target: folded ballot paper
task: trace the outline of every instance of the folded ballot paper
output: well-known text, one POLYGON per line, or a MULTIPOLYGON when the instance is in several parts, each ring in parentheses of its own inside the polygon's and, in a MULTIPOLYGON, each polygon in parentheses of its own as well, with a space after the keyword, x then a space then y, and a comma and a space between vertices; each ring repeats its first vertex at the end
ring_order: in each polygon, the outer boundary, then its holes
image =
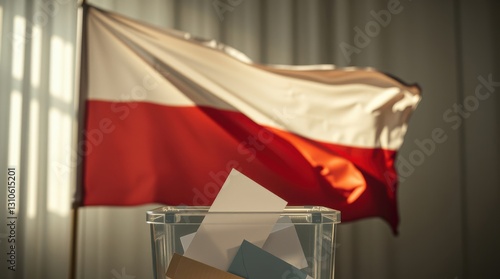
POLYGON ((228 272, 235 274, 248 279, 279 279, 284 278, 305 279, 307 278, 307 274, 289 264, 247 241, 243 241, 242 245, 241 245, 228 270, 228 272))
POLYGON ((181 237, 181 242, 185 252, 183 256, 175 255, 169 265, 166 278, 176 279, 211 278, 206 276, 219 276, 214 278, 245 278, 249 279, 286 278, 311 278, 302 269, 308 266, 295 228, 289 217, 280 217, 287 203, 282 199, 239 172, 233 169, 224 184, 209 210, 211 214, 207 214, 196 233, 181 237), (232 214, 216 214, 224 212, 232 214), (200 270, 204 275, 200 278, 200 270), (233 275, 237 277, 226 277, 233 275))
POLYGON ((172 259, 167 270, 166 275, 167 279, 192 279, 196 278, 213 279, 242 279, 243 277, 238 276, 231 273, 220 270, 210 266, 191 259, 178 254, 174 254, 172 259))

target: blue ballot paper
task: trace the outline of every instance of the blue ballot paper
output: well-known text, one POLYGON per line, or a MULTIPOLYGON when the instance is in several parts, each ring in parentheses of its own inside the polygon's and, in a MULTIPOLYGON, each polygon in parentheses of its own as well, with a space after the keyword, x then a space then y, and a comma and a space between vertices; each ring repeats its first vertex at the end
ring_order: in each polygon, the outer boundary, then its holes
POLYGON ((227 272, 229 272, 247 279, 304 279, 308 276, 306 273, 289 264, 288 263, 245 240, 244 240, 236 254, 227 272))

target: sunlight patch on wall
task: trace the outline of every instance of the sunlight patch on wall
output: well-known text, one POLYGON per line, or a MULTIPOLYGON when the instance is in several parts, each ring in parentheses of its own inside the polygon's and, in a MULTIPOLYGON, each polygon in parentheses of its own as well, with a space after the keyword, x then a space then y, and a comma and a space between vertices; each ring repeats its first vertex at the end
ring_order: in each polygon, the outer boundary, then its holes
POLYGON ((27 214, 28 218, 32 218, 36 217, 37 205, 38 184, 39 180, 39 157, 38 155, 40 151, 39 148, 39 119, 40 115, 39 100, 32 98, 30 101, 30 121, 29 133, 28 154, 28 165, 27 188, 27 214))
POLYGON ((52 97, 56 98, 66 104, 71 104, 73 93, 72 83, 73 75, 73 62, 74 60, 72 47, 69 43, 65 43, 63 39, 57 36, 51 36, 51 46, 50 65, 52 65, 50 72, 49 85, 49 90, 52 97))
POLYGON ((3 6, 0 6, 0 54, 2 50, 2 45, 1 41, 2 43, 3 26, 2 24, 3 20, 3 6))
POLYGON ((42 31, 40 26, 35 25, 32 29, 32 39, 31 70, 31 86, 37 90, 40 85, 42 55, 41 57, 42 47, 42 31))
POLYGON ((75 57, 74 48, 71 42, 65 41, 63 48, 64 61, 63 59, 64 64, 62 65, 65 77, 62 82, 63 94, 63 100, 71 104, 73 103, 74 93, 74 78, 75 64, 74 66, 75 57))
POLYGON ((70 169, 68 165, 63 162, 67 161, 63 159, 70 154, 66 153, 68 143, 66 134, 70 134, 70 126, 69 115, 52 106, 49 110, 48 152, 47 167, 48 174, 47 181, 47 209, 51 212, 63 217, 68 216, 71 202, 70 203, 69 189, 71 184, 70 181, 70 169))
POLYGON ((10 107, 9 127, 8 156, 8 165, 10 166, 19 167, 20 161, 21 137, 22 111, 22 93, 18 90, 14 90, 11 92, 10 107))
POLYGON ((71 192, 73 184, 71 178, 71 151, 71 144, 73 108, 73 87, 74 59, 73 46, 68 42, 57 36, 51 36, 50 62, 51 66, 49 76, 49 87, 50 97, 48 143, 49 141, 48 151, 49 150, 47 166, 48 171, 47 186, 47 209, 52 212, 61 216, 68 216, 71 202, 71 192))
POLYGON ((13 47, 12 52, 12 77, 18 80, 23 80, 24 60, 25 38, 25 34, 26 22, 24 18, 20 16, 14 16, 14 24, 12 38, 13 47))

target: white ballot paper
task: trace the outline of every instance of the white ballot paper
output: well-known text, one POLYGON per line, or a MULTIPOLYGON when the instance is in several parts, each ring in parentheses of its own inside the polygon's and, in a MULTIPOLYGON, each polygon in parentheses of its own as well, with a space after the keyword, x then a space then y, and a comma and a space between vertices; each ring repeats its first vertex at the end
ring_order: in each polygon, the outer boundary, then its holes
MULTIPOLYGON (((264 250, 292 265, 299 269, 306 268, 308 264, 294 225, 288 216, 281 216, 274 226, 269 236, 265 242, 262 248, 264 250)), ((196 233, 193 233, 180 237, 181 244, 185 252, 187 250, 196 233)))
POLYGON ((243 240, 250 242, 257 246, 262 247, 272 230, 287 202, 239 172, 233 168, 224 184, 191 242, 184 256, 226 271, 243 240), (276 212, 276 214, 263 214, 258 212, 276 212), (237 212, 232 214, 226 212, 237 212))

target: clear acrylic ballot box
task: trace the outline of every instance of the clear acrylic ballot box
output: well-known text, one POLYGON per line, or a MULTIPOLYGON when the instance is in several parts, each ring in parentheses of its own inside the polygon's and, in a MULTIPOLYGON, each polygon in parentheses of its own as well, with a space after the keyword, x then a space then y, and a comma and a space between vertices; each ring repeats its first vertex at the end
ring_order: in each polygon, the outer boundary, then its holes
MULTIPOLYGON (((199 206, 195 207, 185 206, 166 206, 147 211, 147 223, 150 224, 152 252, 152 260, 155 279, 165 279, 167 270, 174 253, 184 256, 185 240, 196 233, 205 218, 210 215, 218 217, 222 220, 256 220, 254 225, 251 221, 244 224, 251 230, 252 226, 259 227, 259 216, 266 217, 273 215, 279 215, 278 222, 282 228, 294 229, 296 247, 286 247, 288 249, 297 249, 289 253, 297 253, 291 257, 302 258, 303 264, 298 267, 303 273, 307 274, 307 278, 322 279, 329 279, 334 278, 335 262, 335 239, 337 226, 340 222, 340 211, 318 206, 288 206, 281 212, 209 212, 209 206, 199 206)), ((292 274, 284 274, 281 279, 300 278, 292 274)), ((213 224, 209 226, 220 226, 229 229, 233 224, 213 224)), ((277 235, 278 242, 282 237, 277 235)), ((287 246, 295 245, 291 243, 287 246)))

